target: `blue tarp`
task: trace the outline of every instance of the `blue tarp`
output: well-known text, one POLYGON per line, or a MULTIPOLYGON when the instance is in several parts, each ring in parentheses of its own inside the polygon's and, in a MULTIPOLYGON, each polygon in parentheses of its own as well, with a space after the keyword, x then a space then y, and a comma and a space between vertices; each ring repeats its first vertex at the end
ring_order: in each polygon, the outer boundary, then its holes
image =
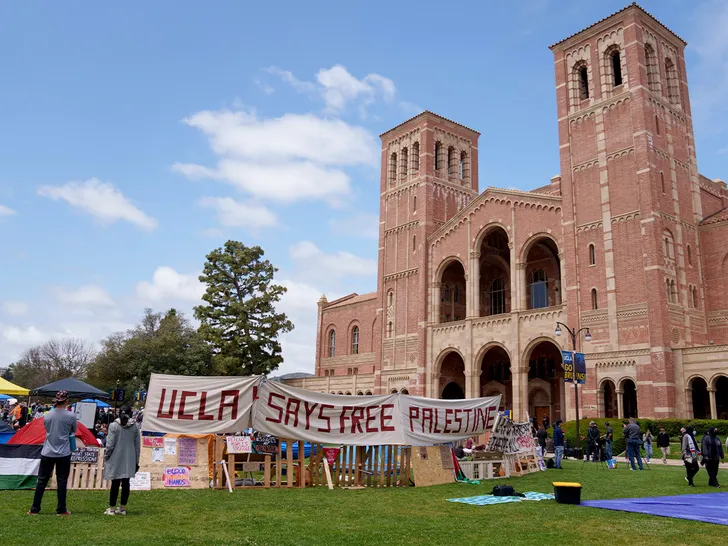
POLYGON ((693 494, 674 496, 661 497, 582 501, 581 505, 590 507, 647 514, 651 515, 676 518, 724 525, 728 525, 728 492, 722 493, 693 494))

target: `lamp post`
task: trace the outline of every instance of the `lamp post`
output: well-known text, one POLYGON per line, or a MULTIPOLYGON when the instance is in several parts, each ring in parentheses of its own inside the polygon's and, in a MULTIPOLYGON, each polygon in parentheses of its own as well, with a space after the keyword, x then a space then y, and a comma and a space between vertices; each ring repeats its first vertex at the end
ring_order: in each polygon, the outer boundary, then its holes
MULTIPOLYGON (((560 322, 556 323, 555 335, 559 337, 562 333, 560 326, 563 326, 571 336, 572 345, 572 349, 575 354, 577 351, 577 338, 582 331, 586 331, 585 338, 586 341, 591 341, 590 329, 585 327, 575 331, 565 324, 560 322)), ((579 426, 579 412, 578 389, 578 384, 575 373, 574 374, 573 380, 575 395, 576 430, 577 441, 579 448, 581 444, 579 426)))

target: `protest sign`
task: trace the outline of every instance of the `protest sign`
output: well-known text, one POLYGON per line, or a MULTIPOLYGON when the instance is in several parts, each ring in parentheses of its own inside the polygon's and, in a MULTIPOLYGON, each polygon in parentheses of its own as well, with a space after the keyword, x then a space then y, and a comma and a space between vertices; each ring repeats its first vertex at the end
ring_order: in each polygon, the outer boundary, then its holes
POLYGON ((277 453, 278 447, 278 440, 274 437, 270 436, 257 439, 252 442, 252 449, 254 453, 264 455, 272 455, 277 453))
POLYGON ((520 423, 514 422, 500 414, 497 418, 485 448, 486 451, 501 452, 507 454, 512 454, 528 452, 534 449, 533 437, 531 433, 531 426, 529 422, 520 423))
POLYGON ((160 448, 164 448, 164 437, 158 437, 142 436, 142 447, 160 448))
POLYGON ((71 463, 79 463, 94 464, 98 462, 99 451, 98 448, 81 448, 76 450, 71 453, 71 463))
POLYGON ((178 439, 178 448, 177 452, 178 458, 178 465, 197 465, 197 438, 182 438, 184 437, 178 439))
POLYGON ((164 438, 164 451, 165 455, 176 455, 176 445, 177 443, 175 438, 164 438))
POLYGON ((260 376, 244 377, 201 377, 152 374, 147 395, 146 409, 142 427, 142 431, 150 431, 174 433, 221 433, 242 431, 250 426, 251 413, 255 391, 260 381, 260 376))
POLYGON ((177 466, 179 467, 166 468, 164 469, 163 478, 163 483, 165 487, 190 487, 190 467, 177 466))
POLYGON ((130 479, 130 489, 138 491, 139 490, 151 490, 151 472, 137 472, 134 477, 130 479))
POLYGON ((228 453, 252 453, 252 441, 250 437, 246 436, 227 436, 226 439, 227 449, 228 453))

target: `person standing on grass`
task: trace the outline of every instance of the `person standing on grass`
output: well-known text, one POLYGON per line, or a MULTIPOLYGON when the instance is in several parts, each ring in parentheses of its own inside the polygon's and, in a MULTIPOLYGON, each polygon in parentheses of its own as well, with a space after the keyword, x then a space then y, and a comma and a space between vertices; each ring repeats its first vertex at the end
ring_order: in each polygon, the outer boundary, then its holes
POLYGON ((588 461, 593 452, 593 461, 597 463, 598 449, 598 442, 600 435, 600 433, 596 423, 594 421, 590 421, 587 433, 587 449, 586 460, 588 461))
POLYGON ((105 480, 111 480, 110 503, 103 515, 126 515, 126 508, 130 491, 130 479, 134 477, 139 468, 140 448, 140 433, 138 427, 130 418, 131 409, 125 407, 119 416, 109 427, 108 436, 106 440, 105 462, 103 474, 105 480), (116 509, 116 504, 120 487, 121 491, 120 505, 116 509))
POLYGON ((76 415, 66 410, 69 394, 65 391, 58 391, 54 400, 55 408, 45 415, 44 422, 46 437, 41 453, 41 458, 36 488, 32 506, 27 514, 35 516, 39 514, 45 489, 52 476, 55 467, 57 477, 57 502, 56 515, 65 516, 71 515, 66 506, 67 486, 71 465, 71 437, 75 434, 77 426, 76 415))
POLYGON ((653 445, 652 447, 653 440, 653 436, 650 429, 648 427, 647 430, 643 436, 643 443, 646 453, 645 458, 648 464, 652 458, 653 450, 653 445))
POLYGON ((536 435, 538 443, 538 452, 539 450, 538 456, 542 458, 546 455, 546 441, 548 437, 548 434, 545 428, 544 424, 540 424, 536 435))
POLYGON ((717 479, 717 475, 720 461, 724 459, 724 455, 722 443, 717 435, 718 431, 717 427, 710 427, 706 432, 701 443, 701 449, 703 458, 702 463, 705 467, 709 478, 708 485, 714 487, 719 488, 720 486, 717 479))
POLYGON ((557 420, 554 424, 553 440, 554 444, 555 460, 555 469, 562 469, 561 462, 563 457, 564 449, 564 434, 561 428, 562 420, 557 420))
POLYGON ((640 428, 639 426, 634 418, 630 418, 628 423, 624 429, 624 433, 627 446, 627 455, 631 466, 631 470, 635 471, 637 469, 635 465, 635 458, 637 459, 639 470, 643 470, 643 465, 640 451, 640 447, 642 443, 640 428))
POLYGON ((604 422, 605 430, 605 453, 607 461, 613 459, 613 430, 610 426, 608 422, 604 422))
POLYGON ((662 454, 662 458, 663 464, 667 464, 667 459, 670 454, 670 438, 664 427, 660 427, 660 430, 657 436, 657 445, 660 449, 662 454))
POLYGON ((695 440, 693 427, 681 428, 682 438, 681 446, 682 448, 682 458, 686 471, 686 480, 691 487, 695 486, 693 480, 699 469, 697 458, 698 454, 697 442, 695 440))

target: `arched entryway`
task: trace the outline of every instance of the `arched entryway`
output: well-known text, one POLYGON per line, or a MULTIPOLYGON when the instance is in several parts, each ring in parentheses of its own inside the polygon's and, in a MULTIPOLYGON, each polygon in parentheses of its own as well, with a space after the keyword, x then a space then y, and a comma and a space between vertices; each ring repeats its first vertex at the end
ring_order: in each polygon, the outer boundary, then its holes
POLYGON ((534 345, 528 354, 527 359, 529 369, 528 376, 529 382, 528 387, 529 399, 528 408, 530 416, 536 418, 539 423, 543 421, 543 417, 548 417, 550 424, 559 419, 565 420, 565 394, 563 366, 560 347, 550 340, 543 340, 534 345))
MULTIPOLYGON (((715 387, 716 407, 717 419, 728 419, 728 377, 724 376, 719 376, 714 382, 715 387)), ((720 431, 725 435, 727 431, 720 431)))
POLYGON ((512 410, 512 382, 510 358, 506 350, 499 345, 495 345, 486 350, 482 358, 480 369, 480 397, 501 395, 500 410, 512 410))
POLYGON ((601 392, 602 390, 602 415, 606 418, 618 418, 618 403, 615 384, 612 380, 607 379, 602 382, 601 392))
POLYGON ((526 308, 531 309, 544 308, 561 304, 562 300, 561 289, 561 278, 559 252, 555 242, 550 237, 541 237, 529 244, 526 256, 525 281, 526 289, 526 308))
POLYGON ((481 242, 480 248, 479 267, 480 274, 479 285, 480 300, 479 305, 479 316, 485 316, 502 314, 511 312, 510 252, 508 236, 505 230, 498 225, 487 230, 481 242))
POLYGON ((632 417, 638 417, 638 411, 636 385, 632 379, 624 379, 621 384, 623 392, 623 417, 627 418, 632 417))
POLYGON ((459 353, 455 351, 451 351, 444 357, 440 366, 439 382, 440 390, 440 398, 447 399, 461 399, 465 398, 465 367, 463 359, 459 353))
POLYGON ((709 392, 708 391, 707 382, 701 377, 695 377, 690 381, 690 385, 692 397, 692 406, 693 418, 698 419, 705 419, 711 417, 709 392))
POLYGON ((466 315, 466 284, 464 266, 458 261, 453 259, 443 271, 440 281, 440 323, 465 319, 466 315))

